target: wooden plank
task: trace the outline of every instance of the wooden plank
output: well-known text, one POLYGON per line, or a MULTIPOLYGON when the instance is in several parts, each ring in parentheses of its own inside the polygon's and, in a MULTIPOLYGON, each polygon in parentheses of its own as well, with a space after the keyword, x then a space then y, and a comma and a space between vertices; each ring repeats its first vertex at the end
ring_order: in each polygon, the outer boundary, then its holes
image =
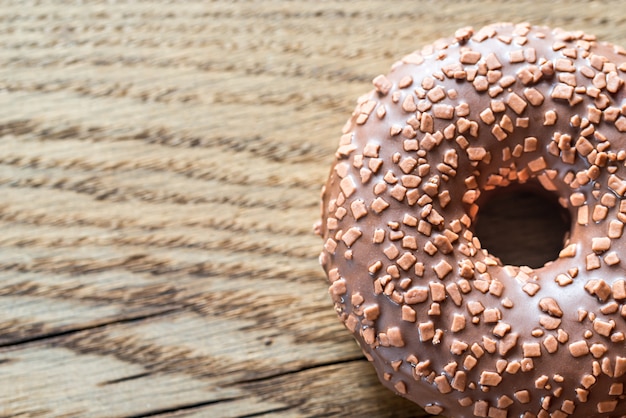
POLYGON ((373 371, 334 314, 317 260, 321 244, 311 229, 319 215, 318 198, 343 124, 359 95, 369 90, 371 77, 386 71, 395 59, 464 25, 480 26, 495 20, 527 21, 590 31, 605 40, 626 44, 625 12, 617 0, 587 3, 559 0, 540 8, 531 0, 503 3, 493 0, 460 2, 370 1, 190 1, 183 4, 156 0, 111 2, 94 0, 79 4, 65 0, 43 0, 26 9, 21 0, 4 0, 0 9, 0 354, 0 417, 70 417, 423 416, 421 409, 381 388, 373 371))

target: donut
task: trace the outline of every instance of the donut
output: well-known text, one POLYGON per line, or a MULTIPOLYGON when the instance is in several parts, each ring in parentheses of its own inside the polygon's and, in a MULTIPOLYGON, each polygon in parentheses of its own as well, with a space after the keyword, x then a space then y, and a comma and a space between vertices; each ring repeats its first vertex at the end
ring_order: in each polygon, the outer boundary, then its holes
POLYGON ((374 77, 372 91, 358 99, 356 108, 343 128, 330 174, 321 194, 321 220, 316 228, 324 243, 319 260, 328 278, 329 293, 339 318, 356 339, 384 386, 421 406, 427 413, 453 417, 626 417, 626 249, 622 239, 626 214, 626 50, 586 34, 524 24, 496 23, 476 31, 467 27, 393 63, 389 74, 374 77), (487 195, 524 185, 537 187, 554 198, 572 221, 557 255, 540 267, 507 264, 482 246, 474 228, 487 195))

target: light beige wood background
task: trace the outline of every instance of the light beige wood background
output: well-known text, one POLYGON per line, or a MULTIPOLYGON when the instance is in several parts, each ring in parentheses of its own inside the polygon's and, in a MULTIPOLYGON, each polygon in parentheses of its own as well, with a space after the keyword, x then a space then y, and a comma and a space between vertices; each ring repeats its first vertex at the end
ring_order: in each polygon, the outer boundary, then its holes
POLYGON ((621 1, 572 2, 494 1, 198 1, 0 0, 0 417, 83 417, 422 416, 422 410, 382 389, 354 342, 335 317, 317 259, 321 244, 310 228, 317 218, 319 189, 327 174, 341 128, 359 95, 369 90, 371 77, 386 71, 395 59, 464 25, 478 26, 498 20, 526 21, 589 31, 608 41, 626 44, 626 12, 621 1))

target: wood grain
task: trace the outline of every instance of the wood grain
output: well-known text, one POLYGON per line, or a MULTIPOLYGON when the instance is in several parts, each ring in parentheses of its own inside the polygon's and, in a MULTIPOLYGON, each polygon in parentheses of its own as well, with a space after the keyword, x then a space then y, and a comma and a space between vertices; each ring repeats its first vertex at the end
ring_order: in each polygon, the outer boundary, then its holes
POLYGON ((529 0, 504 3, 495 0, 455 2, 415 1, 284 1, 278 0, 169 2, 164 0, 72 2, 68 0, 2 0, 0 10, 0 392, 0 417, 83 417, 424 416, 419 408, 382 389, 354 342, 335 317, 316 258, 321 246, 311 229, 319 214, 318 199, 342 126, 359 95, 369 90, 371 77, 386 71, 395 59, 464 25, 479 26, 497 20, 525 21, 593 32, 604 40, 626 44, 626 14, 620 2, 553 1, 544 8, 529 0))

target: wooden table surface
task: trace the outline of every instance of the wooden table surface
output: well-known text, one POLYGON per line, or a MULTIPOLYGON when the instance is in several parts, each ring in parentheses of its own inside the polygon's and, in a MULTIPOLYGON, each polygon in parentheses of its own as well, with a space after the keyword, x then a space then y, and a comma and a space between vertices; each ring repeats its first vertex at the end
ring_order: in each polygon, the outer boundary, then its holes
POLYGON ((342 127, 359 95, 369 90, 373 76, 386 72, 395 59, 464 25, 478 27, 497 20, 525 21, 587 31, 626 46, 626 12, 620 1, 554 1, 544 8, 531 0, 501 1, 260 1, 72 0, 0 0, 0 299, 0 417, 88 417, 423 416, 421 409, 383 389, 355 343, 335 316, 317 258, 322 242, 311 231, 319 213, 318 200, 342 127))

